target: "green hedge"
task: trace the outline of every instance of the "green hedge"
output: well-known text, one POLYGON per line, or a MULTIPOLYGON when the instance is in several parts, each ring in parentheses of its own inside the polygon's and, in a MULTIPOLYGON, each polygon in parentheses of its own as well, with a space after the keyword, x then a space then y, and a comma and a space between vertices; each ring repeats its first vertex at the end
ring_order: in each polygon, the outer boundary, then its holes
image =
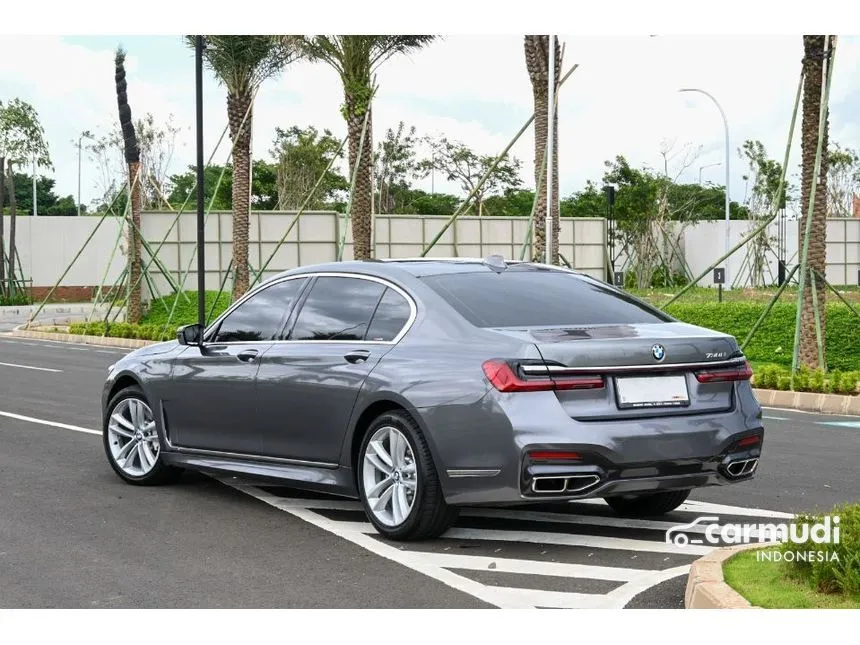
POLYGON ((121 322, 110 323, 98 322, 88 323, 70 323, 69 328, 69 333, 86 335, 149 340, 162 340, 161 336, 163 331, 165 335, 164 340, 171 340, 175 338, 175 328, 164 330, 162 325, 143 324, 139 325, 121 322))
MULTIPOLYGON (((666 308, 666 312, 682 321, 733 335, 741 343, 767 305, 758 303, 699 303, 693 304, 675 303, 666 308)), ((791 367, 796 305, 791 303, 778 303, 774 307, 745 350, 746 357, 755 362, 774 363, 791 367)), ((860 370, 860 320, 841 303, 828 303, 826 329, 826 360, 829 368, 845 371, 860 370)))
POLYGON ((790 367, 778 365, 763 365, 754 368, 753 386, 765 389, 850 395, 857 393, 860 382, 860 371, 843 372, 837 368, 826 373, 820 369, 811 371, 801 366, 792 381, 790 367))
MULTIPOLYGON (((198 322, 197 291, 188 291, 178 295, 174 294, 152 300, 141 322, 145 325, 155 325, 160 327, 166 324, 169 316, 169 312, 173 307, 173 314, 170 320, 173 329, 183 325, 198 322), (178 301, 174 307, 174 302, 178 297, 178 301)), ((216 291, 207 291, 205 297, 206 316, 212 311, 212 321, 231 304, 231 296, 229 292, 220 294, 216 291)))

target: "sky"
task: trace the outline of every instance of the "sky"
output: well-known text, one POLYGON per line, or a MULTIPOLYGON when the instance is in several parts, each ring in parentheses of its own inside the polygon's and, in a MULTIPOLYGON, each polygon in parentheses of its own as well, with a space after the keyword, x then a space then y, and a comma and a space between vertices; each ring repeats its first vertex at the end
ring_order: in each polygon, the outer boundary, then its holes
MULTIPOLYGON (((670 154, 699 149, 699 155, 679 180, 698 183, 700 168, 703 181, 724 185, 724 127, 718 109, 703 95, 678 93, 679 87, 701 88, 716 97, 726 114, 730 135, 731 198, 744 200, 746 167, 736 151, 746 139, 760 139, 771 157, 782 161, 800 70, 802 47, 801 35, 681 36, 558 34, 565 47, 564 69, 579 65, 561 90, 559 101, 559 161, 560 193, 563 198, 583 188, 588 179, 600 184, 606 160, 622 154, 633 164, 663 170, 662 145, 674 144, 670 154)), ((47 134, 58 195, 77 194, 78 159, 76 141, 82 130, 105 133, 117 117, 113 72, 113 53, 119 43, 128 51, 127 74, 130 105, 135 119, 151 112, 160 123, 170 116, 181 129, 171 167, 177 173, 195 161, 193 52, 179 35, 102 35, 4 36, 0 39, 0 101, 18 97, 35 105, 47 134)), ((378 71, 379 92, 373 106, 375 142, 400 121, 416 127, 418 135, 444 135, 492 156, 505 147, 532 113, 532 93, 524 62, 522 35, 452 34, 415 53, 388 60, 378 71)), ((255 106, 253 141, 254 158, 268 158, 276 127, 314 126, 344 137, 347 128, 340 113, 342 90, 338 75, 324 64, 298 63, 262 85, 255 106)), ((860 150, 860 36, 839 38, 831 92, 830 141, 860 150)), ((207 158, 226 125, 226 92, 206 70, 204 93, 205 143, 207 158)), ((524 185, 534 185, 533 134, 530 127, 511 150, 521 160, 524 185)), ((84 155, 82 167, 82 202, 89 203, 98 195, 99 172, 84 155)), ((436 175, 435 190, 464 194, 457 186, 443 181, 436 175)), ((796 135, 790 173, 798 171, 800 138, 796 135)), ((683 153, 669 160, 670 175, 677 173, 683 153)), ((213 161, 224 163, 228 150, 223 143, 213 161)), ((429 178, 416 184, 430 190, 429 178)))

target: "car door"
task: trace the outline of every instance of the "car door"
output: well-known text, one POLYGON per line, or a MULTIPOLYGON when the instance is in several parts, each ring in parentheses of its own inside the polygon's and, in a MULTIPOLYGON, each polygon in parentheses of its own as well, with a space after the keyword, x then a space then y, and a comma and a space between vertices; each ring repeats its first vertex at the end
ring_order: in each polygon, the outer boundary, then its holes
POLYGON ((261 360, 281 333, 285 322, 305 283, 304 277, 273 283, 252 294, 231 310, 208 331, 203 347, 189 346, 175 359, 170 396, 165 402, 166 424, 171 442, 180 447, 249 454, 261 454, 261 437, 256 425, 255 394, 255 380, 261 360))
POLYGON ((384 354, 389 351, 414 312, 414 306, 402 291, 378 279, 351 275, 320 275, 309 288, 307 295, 291 318, 286 330, 288 342, 275 343, 262 359, 258 374, 257 396, 260 426, 264 451, 269 455, 319 463, 337 463, 347 425, 359 391, 368 375, 384 354))

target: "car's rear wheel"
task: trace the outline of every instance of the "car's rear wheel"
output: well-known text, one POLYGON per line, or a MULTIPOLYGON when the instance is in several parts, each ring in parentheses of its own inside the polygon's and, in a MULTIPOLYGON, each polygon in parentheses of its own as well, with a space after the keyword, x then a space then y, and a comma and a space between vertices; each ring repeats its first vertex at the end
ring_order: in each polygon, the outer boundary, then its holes
POLYGON ((117 393, 110 401, 103 430, 103 443, 110 464, 119 477, 130 484, 143 485, 157 485, 171 483, 176 480, 181 473, 181 469, 164 464, 161 447, 152 410, 143 392, 137 386, 130 386, 117 393))
POLYGON ((456 519, 458 510, 445 502, 437 473, 427 443, 413 419, 404 412, 389 412, 378 417, 366 432, 360 448, 357 462, 359 491, 367 516, 379 533, 388 538, 396 540, 416 540, 436 537, 445 532, 456 519))
POLYGON ((606 503, 618 514, 627 517, 646 517, 663 515, 676 509, 687 499, 691 490, 680 490, 637 495, 609 497, 605 498, 606 503))

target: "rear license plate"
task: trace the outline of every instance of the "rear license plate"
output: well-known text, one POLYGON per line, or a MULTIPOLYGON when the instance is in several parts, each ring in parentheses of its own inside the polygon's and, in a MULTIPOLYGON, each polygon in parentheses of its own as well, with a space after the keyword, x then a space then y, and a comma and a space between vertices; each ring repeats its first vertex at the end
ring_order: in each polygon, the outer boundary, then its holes
POLYGON ((616 389, 619 408, 676 407, 689 406, 689 397, 685 376, 629 377, 616 378, 616 389))

